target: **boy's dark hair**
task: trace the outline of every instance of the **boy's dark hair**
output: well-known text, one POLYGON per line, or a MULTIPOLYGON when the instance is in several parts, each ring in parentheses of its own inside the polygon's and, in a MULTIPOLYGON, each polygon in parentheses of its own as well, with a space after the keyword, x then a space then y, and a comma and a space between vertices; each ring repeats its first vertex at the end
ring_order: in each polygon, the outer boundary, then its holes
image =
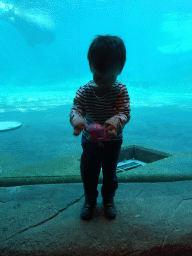
POLYGON ((126 49, 124 43, 122 39, 116 36, 104 35, 106 36, 98 35, 97 35, 95 39, 92 42, 89 48, 87 57, 89 61, 89 65, 91 69, 91 64, 98 72, 105 73, 116 67, 120 66, 120 72, 121 72, 124 66, 126 59, 126 49))

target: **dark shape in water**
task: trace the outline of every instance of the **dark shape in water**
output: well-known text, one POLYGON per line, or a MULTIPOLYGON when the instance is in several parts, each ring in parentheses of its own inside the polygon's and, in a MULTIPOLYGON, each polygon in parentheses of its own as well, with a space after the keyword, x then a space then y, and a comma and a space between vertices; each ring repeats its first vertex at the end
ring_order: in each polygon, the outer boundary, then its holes
POLYGON ((0 19, 5 20, 11 23, 26 40, 29 46, 33 47, 37 44, 43 43, 48 45, 48 44, 52 43, 55 39, 55 25, 53 20, 49 14, 48 12, 45 12, 39 9, 25 9, 17 7, 11 4, 4 3, 0 0, 0 19))

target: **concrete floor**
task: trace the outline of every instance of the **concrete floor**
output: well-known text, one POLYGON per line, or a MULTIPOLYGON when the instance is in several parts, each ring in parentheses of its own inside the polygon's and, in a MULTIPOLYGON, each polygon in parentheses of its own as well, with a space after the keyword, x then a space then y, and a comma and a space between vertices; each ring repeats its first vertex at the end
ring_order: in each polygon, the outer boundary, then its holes
POLYGON ((93 218, 87 222, 80 219, 80 211, 84 202, 83 187, 82 183, 37 185, 10 187, 0 187, 0 213, 1 217, 0 222, 0 256, 19 255, 111 255, 192 255, 192 181, 179 181, 177 182, 143 183, 119 183, 119 187, 116 192, 115 201, 117 212, 117 217, 113 220, 106 219, 104 215, 101 194, 101 184, 98 185, 99 194, 95 211, 93 218), (172 253, 166 254, 170 249, 172 253), (160 251, 164 253, 158 254, 160 251), (189 254, 185 254, 188 250, 189 254))

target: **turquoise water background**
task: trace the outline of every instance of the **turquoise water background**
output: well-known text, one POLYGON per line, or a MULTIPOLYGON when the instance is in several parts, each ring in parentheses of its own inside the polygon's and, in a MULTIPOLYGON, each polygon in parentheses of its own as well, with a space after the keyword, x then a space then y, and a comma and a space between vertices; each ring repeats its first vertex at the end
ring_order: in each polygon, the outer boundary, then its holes
POLYGON ((0 58, 1 64, 0 75, 1 79, 0 102, 0 113, 11 111, 37 111, 71 103, 78 88, 92 79, 87 59, 88 48, 95 35, 103 35, 107 34, 120 36, 124 40, 127 51, 127 60, 123 71, 117 79, 126 84, 131 98, 131 105, 136 106, 156 106, 173 105, 184 108, 191 109, 192 95, 192 81, 191 77, 192 71, 192 4, 188 1, 159 0, 152 1, 88 0, 71 1, 11 1, 13 5, 26 12, 31 11, 34 17, 38 17, 36 25, 40 26, 39 22, 49 23, 49 29, 55 33, 55 40, 49 44, 35 43, 32 48, 27 42, 27 37, 15 28, 11 22, 0 20, 1 31, 0 44, 1 53, 0 58), (42 14, 48 13, 47 18, 42 14))
POLYGON ((69 122, 69 114, 77 89, 92 79, 87 58, 89 45, 96 35, 113 35, 120 36, 125 42, 127 53, 127 59, 123 71, 117 79, 126 85, 131 99, 131 120, 124 130, 124 141, 134 144, 139 144, 177 152, 191 152, 191 123, 190 114, 192 107, 192 7, 191 1, 167 0, 144 1, 140 0, 129 1, 117 0, 41 1, 14 1, 10 2, 25 14, 25 18, 35 19, 35 27, 47 26, 49 30, 55 34, 55 40, 48 44, 38 41, 37 37, 33 37, 35 43, 31 46, 28 41, 30 35, 23 32, 14 26, 12 22, 0 19, 1 32, 0 41, 0 60, 1 64, 0 75, 0 121, 17 121, 22 123, 22 128, 17 130, 0 134, 0 150, 3 161, 5 161, 4 155, 9 155, 8 164, 13 156, 23 157, 25 164, 34 163, 68 155, 81 151, 80 138, 72 135, 73 130, 69 122))

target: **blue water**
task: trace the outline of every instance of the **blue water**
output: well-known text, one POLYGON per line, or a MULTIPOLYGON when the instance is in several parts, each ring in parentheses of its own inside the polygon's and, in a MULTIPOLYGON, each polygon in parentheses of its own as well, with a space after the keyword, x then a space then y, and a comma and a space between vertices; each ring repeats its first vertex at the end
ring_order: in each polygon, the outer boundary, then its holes
POLYGON ((0 104, 0 112, 37 110, 41 110, 60 105, 71 103, 78 88, 92 79, 87 59, 88 47, 96 34, 108 34, 120 36, 124 40, 127 51, 127 60, 123 71, 117 79, 126 84, 134 106, 149 105, 153 106, 168 105, 176 105, 180 107, 191 108, 192 70, 192 11, 190 1, 177 1, 167 0, 145 1, 141 0, 135 1, 109 0, 47 1, 15 1, 5 2, 12 5, 19 10, 21 20, 19 25, 15 26, 10 13, 8 19, 2 18, 0 22, 1 29, 0 44, 1 53, 0 57, 1 63, 0 75, 1 79, 0 104))
POLYGON ((131 120, 124 130, 124 138, 130 143, 140 144, 159 148, 187 152, 191 152, 191 143, 189 118, 192 106, 192 2, 187 0, 153 0, 136 0, 132 1, 124 0, 75 0, 61 1, 14 0, 10 1, 0 1, 0 50, 0 67, 0 121, 17 121, 22 123, 22 128, 11 132, 1 133, 0 142, 0 148, 3 161, 9 163, 13 156, 23 157, 27 163, 35 162, 69 154, 74 151, 81 150, 80 137, 74 137, 72 128, 69 123, 69 113, 76 91, 83 85, 92 79, 87 58, 88 47, 96 35, 115 35, 120 37, 124 40, 127 52, 127 58, 125 66, 118 80, 126 84, 131 100, 131 120), (9 154, 9 160, 5 160, 4 154, 9 154), (10 11, 5 15, 5 5, 10 11), (11 13, 12 9, 16 10, 16 14, 11 13))

